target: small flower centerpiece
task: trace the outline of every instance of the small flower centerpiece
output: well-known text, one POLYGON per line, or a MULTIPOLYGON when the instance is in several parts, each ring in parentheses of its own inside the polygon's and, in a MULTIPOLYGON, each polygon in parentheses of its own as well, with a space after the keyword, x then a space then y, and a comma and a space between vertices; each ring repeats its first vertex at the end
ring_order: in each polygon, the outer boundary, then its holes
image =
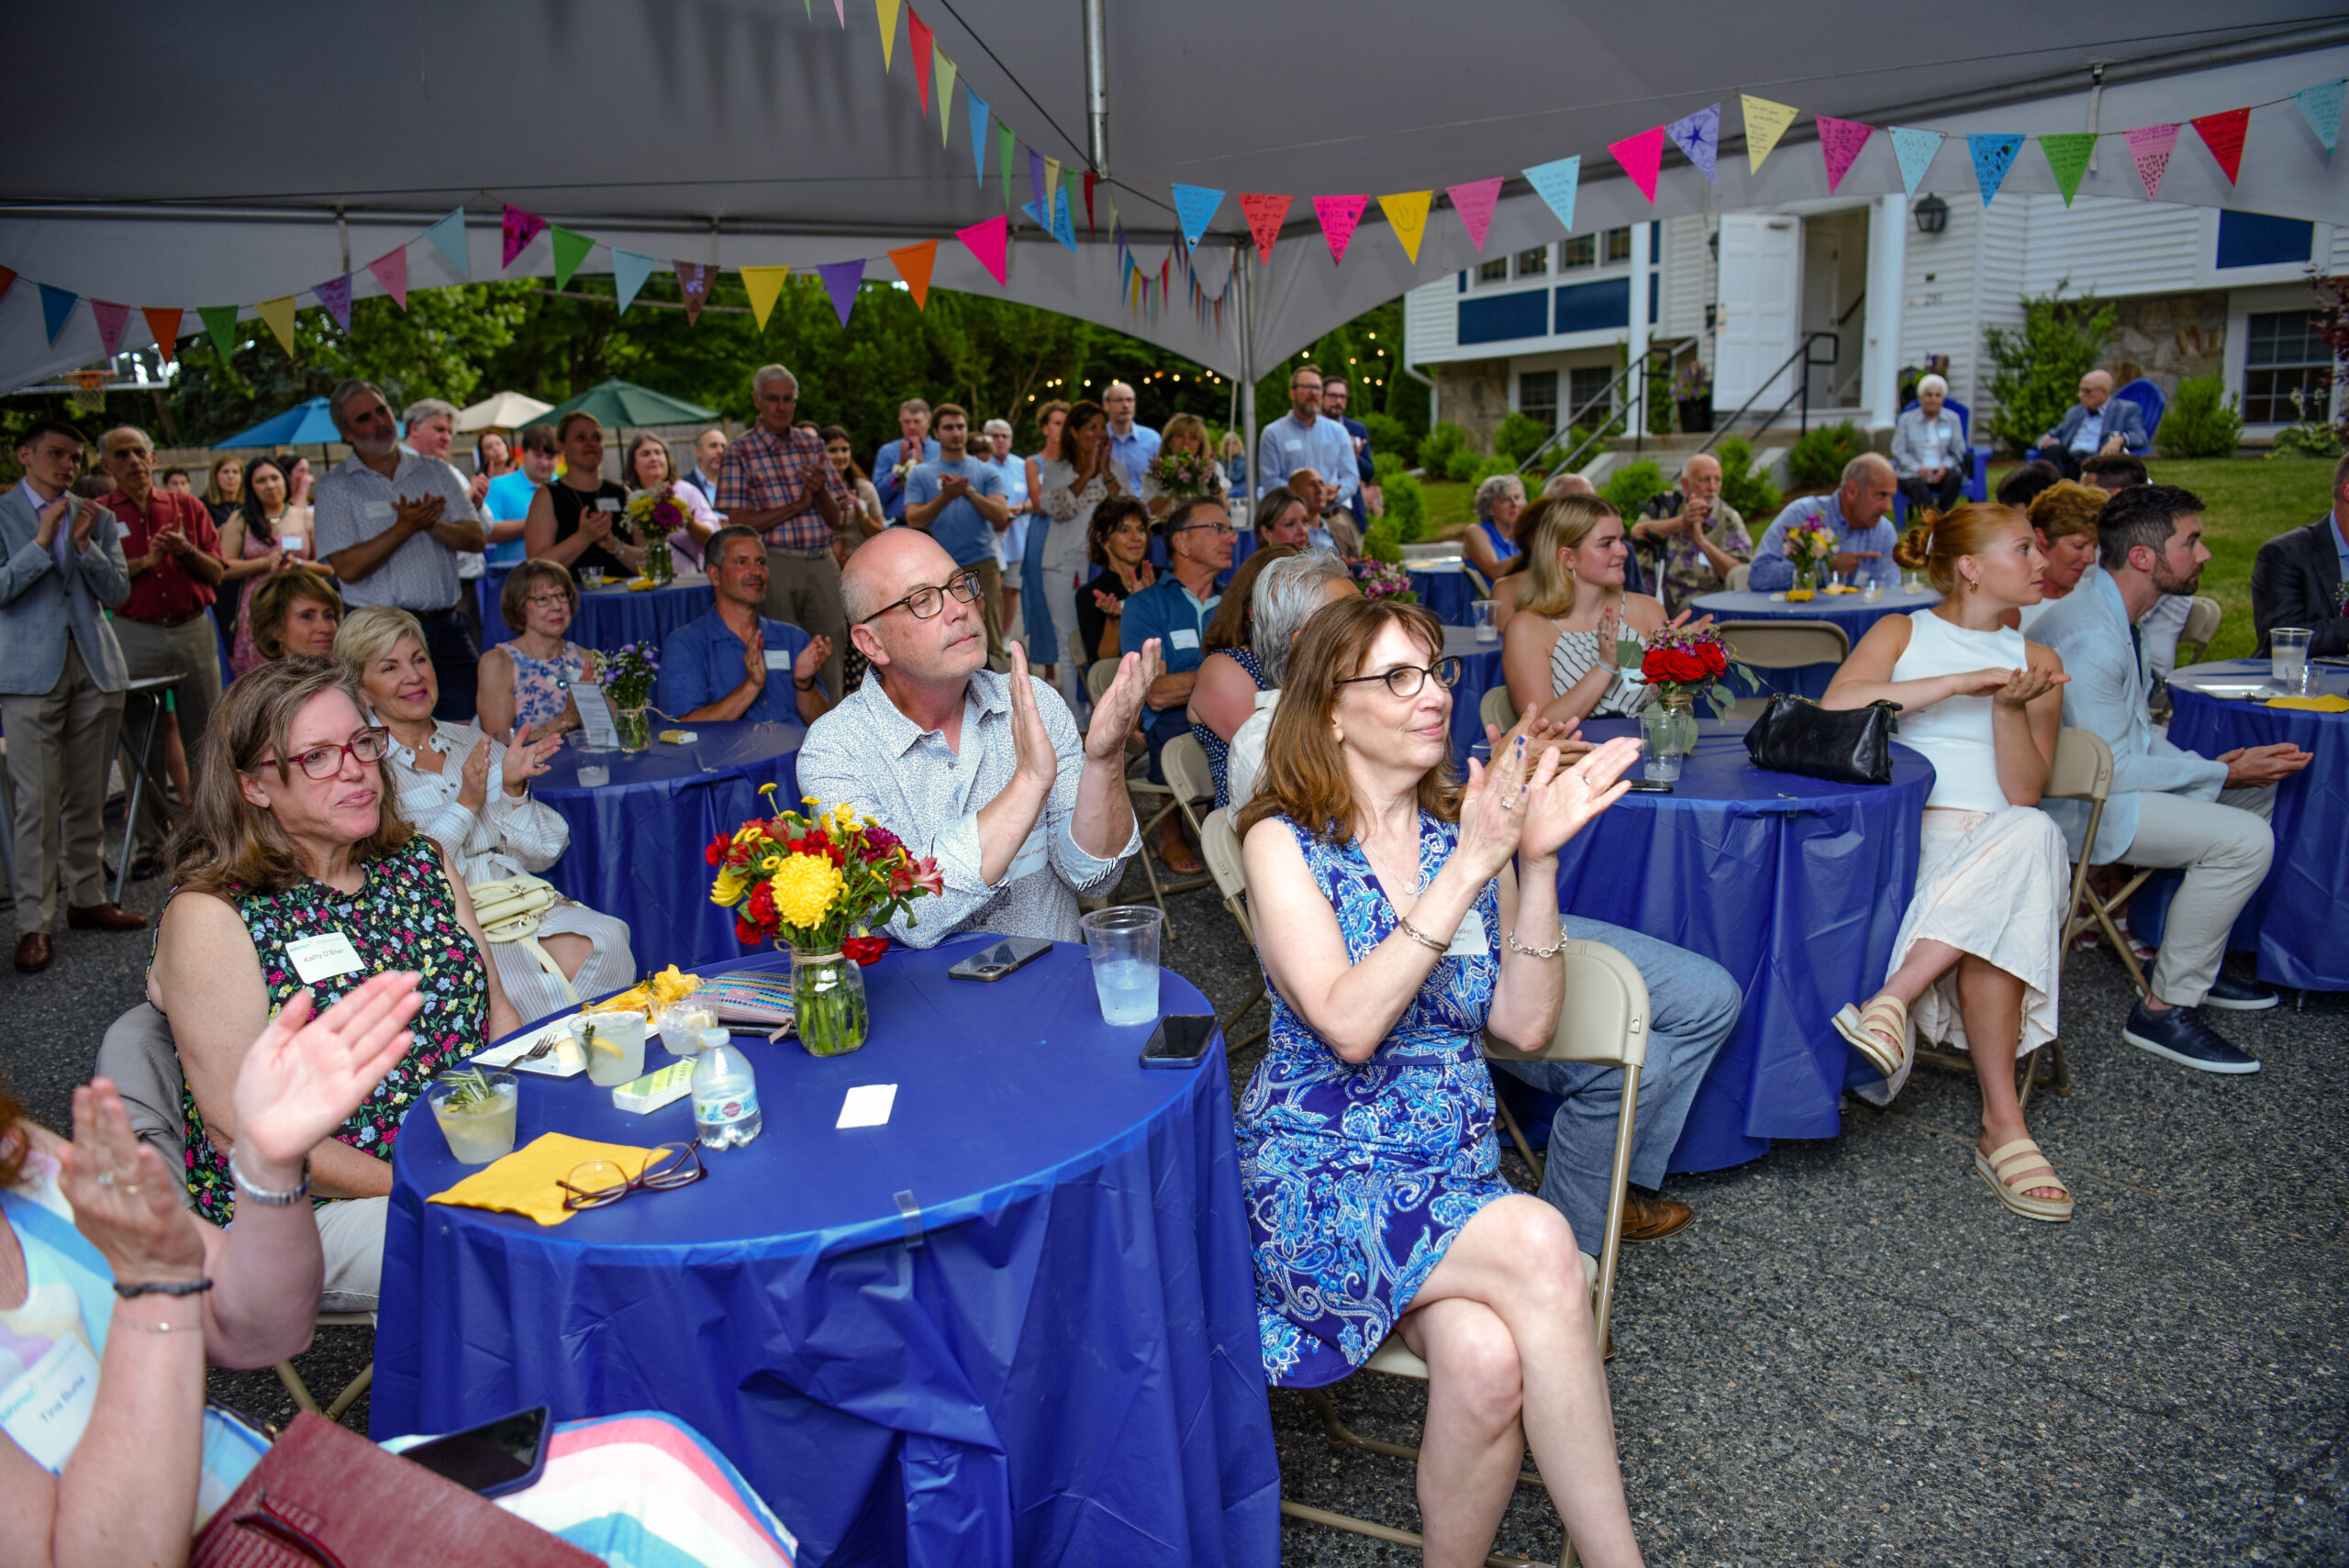
POLYGON ((601 682, 609 696, 621 751, 635 751, 648 749, 651 740, 649 708, 659 667, 659 648, 651 642, 626 643, 601 660, 601 682))
POLYGON ((1731 651, 1715 629, 1665 626, 1650 635, 1641 660, 1641 677, 1656 695, 1641 713, 1645 777, 1667 783, 1679 777, 1683 758, 1694 749, 1698 737, 1693 707, 1699 696, 1711 706, 1717 718, 1725 716, 1734 696, 1726 678, 1733 672, 1753 691, 1760 691, 1760 681, 1751 669, 1731 660, 1731 651))
POLYGON ((1826 582, 1839 542, 1831 530, 1817 520, 1808 520, 1791 527, 1784 537, 1784 552, 1795 570, 1795 587, 1787 594, 1790 601, 1809 601, 1826 582))
POLYGON ((668 535, 687 523, 687 510, 674 499, 673 484, 664 484, 657 488, 640 491, 628 501, 627 515, 639 538, 645 541, 646 553, 641 575, 644 580, 659 586, 674 582, 674 570, 668 535))
POLYGON ((1408 573, 1400 566, 1366 558, 1349 562, 1351 573, 1365 598, 1374 599, 1394 598, 1405 603, 1419 603, 1419 595, 1411 586, 1408 573))
POLYGON ((747 944, 768 940, 791 952, 796 1032, 806 1049, 816 1056, 844 1055, 865 1043, 869 1023, 861 966, 874 938, 859 935, 905 914, 919 896, 942 895, 942 875, 932 858, 915 859, 896 836, 869 817, 860 819, 844 805, 826 811, 811 797, 807 816, 786 812, 744 823, 731 835, 720 833, 706 849, 705 860, 717 873, 709 896, 714 904, 735 910, 737 939, 747 944))
POLYGON ((1210 494, 1214 487, 1216 470, 1213 461, 1203 453, 1188 450, 1169 450, 1163 449, 1149 465, 1147 475, 1162 494, 1178 500, 1210 494))

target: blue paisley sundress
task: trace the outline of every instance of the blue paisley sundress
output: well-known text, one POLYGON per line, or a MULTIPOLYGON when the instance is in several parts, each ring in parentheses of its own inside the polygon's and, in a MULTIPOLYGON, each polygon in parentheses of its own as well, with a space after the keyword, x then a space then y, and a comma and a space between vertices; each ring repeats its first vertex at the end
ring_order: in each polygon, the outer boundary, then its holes
MULTIPOLYGON (((1405 1312, 1461 1229, 1486 1204, 1515 1191, 1499 1178, 1494 1092, 1480 1044, 1500 963, 1497 882, 1486 884, 1475 904, 1487 939, 1482 953, 1443 957, 1373 1059, 1356 1066, 1337 1057, 1286 1002, 1267 973, 1272 1019, 1268 1051, 1243 1094, 1237 1119, 1243 1188, 1254 1253, 1262 1355, 1269 1382, 1283 1387, 1313 1387, 1339 1380, 1365 1362, 1405 1312)), ((1396 929, 1396 914, 1357 843, 1333 844, 1278 817, 1297 838, 1310 874, 1334 907, 1351 963, 1358 964, 1396 929)), ((1421 878, 1432 878, 1456 846, 1457 827, 1422 814, 1419 840, 1421 878)))

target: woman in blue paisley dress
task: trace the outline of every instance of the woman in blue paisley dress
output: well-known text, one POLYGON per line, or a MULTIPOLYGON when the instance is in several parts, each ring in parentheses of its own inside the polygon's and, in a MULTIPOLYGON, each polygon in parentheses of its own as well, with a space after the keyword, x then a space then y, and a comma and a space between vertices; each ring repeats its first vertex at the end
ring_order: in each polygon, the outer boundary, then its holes
POLYGON ((202 1217, 226 1227, 236 1212, 237 1181, 229 1162, 238 1127, 230 1091, 246 1051, 283 1005, 306 988, 322 1011, 380 972, 416 971, 424 1003, 410 1025, 414 1041, 337 1131, 311 1151, 310 1179, 327 1262, 329 1307, 372 1311, 377 1295, 393 1151, 406 1116, 439 1070, 461 1062, 519 1024, 505 998, 463 884, 435 842, 406 822, 387 774, 388 736, 363 720, 350 675, 339 662, 288 658, 241 677, 215 712, 196 754, 196 800, 171 842, 174 892, 161 917, 147 995, 167 1020, 186 1079, 182 1100, 188 1192, 202 1217))
POLYGON ((1494 744, 1495 765, 1460 784, 1449 768, 1451 709, 1459 661, 1442 658, 1442 628, 1419 606, 1348 597, 1318 611, 1298 638, 1272 723, 1258 792, 1242 811, 1243 862, 1257 931, 1273 1015, 1269 1049, 1241 1099, 1238 1132, 1255 1259, 1263 1357, 1275 1385, 1314 1387, 1347 1375, 1395 1331, 1430 1367, 1429 1407, 1418 1475, 1428 1563, 1481 1563, 1509 1500, 1528 1442, 1577 1550, 1596 1568, 1640 1562, 1615 1457, 1608 1392, 1575 1240, 1559 1210, 1498 1178, 1491 1079, 1479 1048, 1484 1034, 1530 1054, 1550 1042, 1564 998, 1555 858, 1565 840, 1615 799, 1638 743, 1617 739, 1564 766, 1556 748, 1529 749, 1522 727, 1494 744))

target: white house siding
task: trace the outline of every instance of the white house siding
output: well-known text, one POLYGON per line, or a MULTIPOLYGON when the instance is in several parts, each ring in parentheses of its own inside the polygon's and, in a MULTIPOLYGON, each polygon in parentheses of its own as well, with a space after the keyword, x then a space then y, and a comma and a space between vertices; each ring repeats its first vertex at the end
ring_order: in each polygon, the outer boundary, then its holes
POLYGON ((1714 267, 1709 246, 1710 221, 1705 215, 1689 215, 1664 221, 1662 300, 1657 336, 1665 342, 1679 342, 1692 336, 1701 339, 1700 356, 1709 365, 1712 347, 1705 331, 1707 310, 1718 295, 1714 267))
POLYGON ((2093 291, 2101 295, 2162 294, 2208 286, 2202 209, 2175 205, 2082 196, 2067 213, 2057 195, 2025 195, 2016 205, 2027 207, 2028 246, 2021 293, 2046 294, 2068 278, 2067 295, 2093 291))
POLYGON ((1408 349, 1414 365, 1437 357, 1449 358, 1456 351, 1457 285, 1455 278, 1449 277, 1408 291, 1405 297, 1408 349))

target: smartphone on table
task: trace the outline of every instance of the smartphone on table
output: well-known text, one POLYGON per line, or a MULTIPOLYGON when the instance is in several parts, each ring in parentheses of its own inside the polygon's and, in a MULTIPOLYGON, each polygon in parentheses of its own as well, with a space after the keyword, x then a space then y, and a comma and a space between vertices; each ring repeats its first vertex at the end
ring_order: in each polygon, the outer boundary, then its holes
POLYGON ((1162 1018, 1141 1053, 1140 1062, 1143 1068, 1177 1069, 1196 1067, 1202 1061, 1218 1032, 1218 1019, 1212 1015, 1167 1015, 1162 1018))
POLYGON ((421 1443, 404 1451, 401 1456, 484 1496, 494 1497, 529 1486, 539 1479, 545 1463, 547 1440, 551 1429, 549 1407, 541 1406, 421 1443))
POLYGON ((991 945, 981 947, 949 969, 949 977, 991 983, 1001 979, 1050 951, 1055 944, 1048 939, 1005 938, 991 945))

